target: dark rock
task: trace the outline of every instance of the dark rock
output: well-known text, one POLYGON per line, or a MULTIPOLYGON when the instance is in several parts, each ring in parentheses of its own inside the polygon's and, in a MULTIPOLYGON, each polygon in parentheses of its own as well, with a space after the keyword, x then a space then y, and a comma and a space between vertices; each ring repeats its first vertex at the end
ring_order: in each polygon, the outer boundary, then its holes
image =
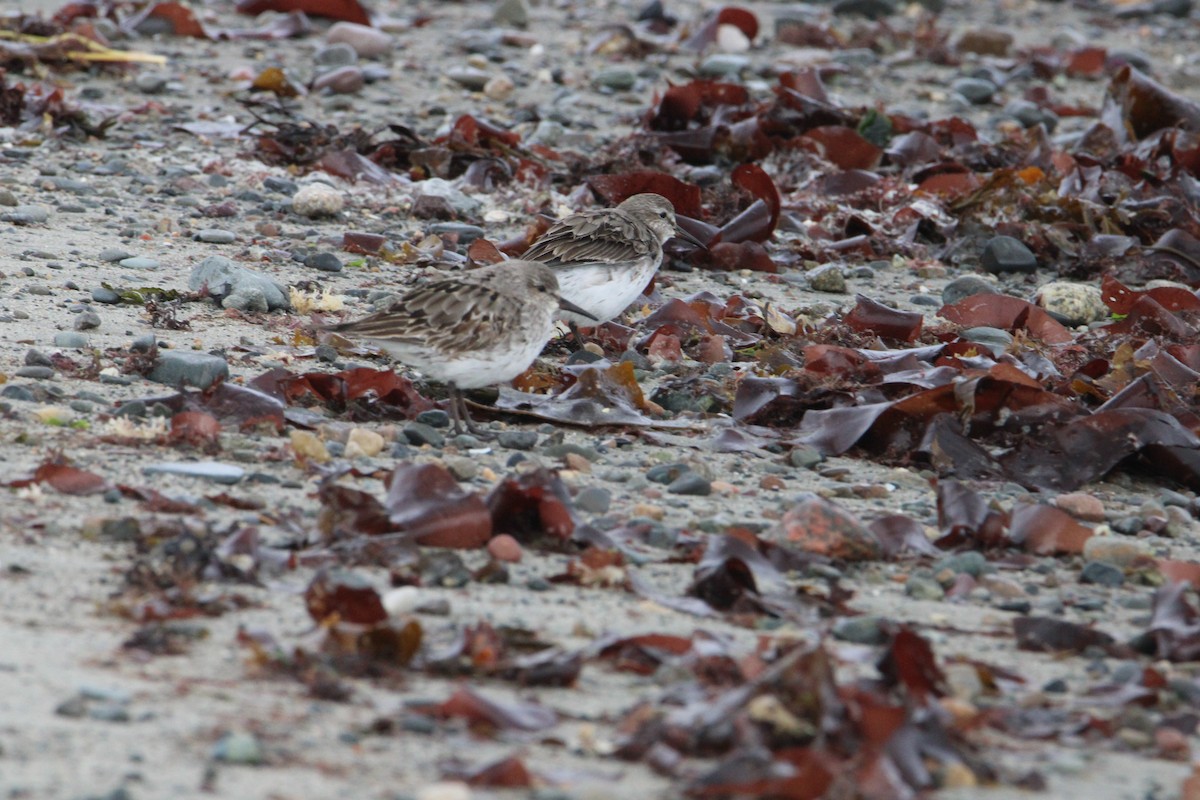
POLYGON ((1007 272, 1034 273, 1038 266, 1037 259, 1029 248, 1019 240, 1008 236, 996 236, 985 245, 981 254, 980 265, 986 271, 993 274, 1007 272))

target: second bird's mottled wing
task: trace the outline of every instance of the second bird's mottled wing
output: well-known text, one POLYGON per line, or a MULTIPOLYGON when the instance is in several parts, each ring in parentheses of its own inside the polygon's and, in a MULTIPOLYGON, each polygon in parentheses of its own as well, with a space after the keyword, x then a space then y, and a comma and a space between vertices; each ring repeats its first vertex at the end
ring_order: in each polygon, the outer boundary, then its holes
POLYGON ((570 215, 554 225, 520 257, 525 260, 537 261, 553 267, 585 263, 615 263, 635 260, 652 254, 658 242, 648 237, 642 226, 626 215, 616 210, 606 212, 570 215))
POLYGON ((397 345, 428 348, 446 352, 475 350, 496 333, 497 320, 504 317, 511 299, 489 286, 456 279, 438 281, 410 291, 390 308, 359 319, 333 326, 330 330, 353 337, 393 343, 397 345))

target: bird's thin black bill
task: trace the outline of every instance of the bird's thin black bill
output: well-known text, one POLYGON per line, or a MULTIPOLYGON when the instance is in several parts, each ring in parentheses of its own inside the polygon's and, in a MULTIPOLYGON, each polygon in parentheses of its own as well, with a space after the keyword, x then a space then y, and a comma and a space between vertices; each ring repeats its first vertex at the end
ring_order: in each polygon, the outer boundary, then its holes
POLYGON ((681 227, 677 225, 675 229, 675 237, 695 246, 701 248, 705 248, 708 246, 692 234, 681 227))
POLYGON ((565 310, 595 321, 599 321, 597 317, 573 303, 560 297, 559 302, 560 309, 565 310))

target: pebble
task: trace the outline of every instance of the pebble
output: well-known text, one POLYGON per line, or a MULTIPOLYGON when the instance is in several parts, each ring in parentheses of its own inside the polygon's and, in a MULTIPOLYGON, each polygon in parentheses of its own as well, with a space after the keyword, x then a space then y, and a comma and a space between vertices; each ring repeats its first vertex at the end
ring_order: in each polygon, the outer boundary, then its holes
POLYGON ((538 440, 538 434, 533 431, 510 431, 501 431, 497 438, 497 443, 501 448, 523 451, 531 450, 536 444, 538 440))
POLYGON ((1004 107, 1004 114, 1009 116, 1016 120, 1025 128, 1031 128, 1039 124, 1044 125, 1047 131, 1052 133, 1057 127, 1060 118, 1052 110, 1044 108, 1030 101, 1018 98, 1007 103, 1004 107))
POLYGON ((1003 57, 1007 55, 1014 41, 1013 35, 1009 32, 992 29, 974 29, 965 31, 961 34, 955 44, 955 48, 958 52, 1003 57))
POLYGON ((229 367, 224 358, 206 353, 170 350, 160 352, 154 367, 147 377, 151 381, 173 387, 190 386, 202 389, 207 389, 218 381, 229 377, 229 367))
POLYGON ((349 22, 338 22, 331 26, 326 36, 326 42, 331 45, 342 44, 350 46, 359 58, 378 58, 391 52, 395 45, 394 37, 373 27, 349 22))
POLYGON ((93 311, 85 311, 76 316, 73 326, 77 331, 89 330, 99 328, 102 323, 98 314, 93 311))
POLYGON ((802 469, 813 469, 819 465, 824 461, 824 457, 818 449, 805 445, 800 445, 791 450, 788 456, 788 462, 791 466, 802 469))
POLYGON ((306 257, 304 261, 305 265, 316 269, 320 271, 334 273, 342 271, 343 265, 339 258, 334 254, 329 252, 319 252, 306 257))
POLYGON ((966 77, 955 80, 951 85, 951 89, 963 97, 970 103, 974 105, 982 105, 991 102, 997 90, 997 86, 991 81, 981 78, 966 77))
POLYGON ((22 362, 28 366, 41 366, 50 367, 53 363, 49 356, 36 349, 29 349, 26 353, 22 362))
POLYGON ((459 85, 471 91, 482 91, 492 76, 489 72, 468 66, 454 67, 446 71, 446 76, 459 85))
POLYGON ((977 275, 965 275, 951 281, 942 290, 942 302, 947 305, 953 305, 969 297, 981 294, 997 294, 997 288, 993 283, 977 275))
POLYGON ((470 787, 465 783, 457 781, 442 781, 423 786, 417 789, 414 800, 472 800, 472 793, 470 787))
MULTIPOLYGON (((439 409, 430 409, 417 415, 415 421, 436 428, 445 428, 449 427, 450 421, 450 416, 446 411, 439 409)), ((503 437, 505 432, 501 432, 500 436, 503 437)))
POLYGON ((1116 587, 1124 584, 1124 574, 1122 570, 1112 564, 1101 561, 1089 561, 1083 568, 1080 575, 1080 582, 1086 584, 1094 584, 1109 587, 1116 587))
POLYGON ((1056 281, 1045 284, 1038 289, 1034 303, 1072 326, 1080 326, 1108 319, 1111 313, 1108 307, 1104 304, 1100 288, 1094 285, 1064 281, 1056 281))
POLYGON ((834 625, 832 631, 834 637, 840 640, 858 644, 871 645, 877 645, 882 644, 887 640, 887 636, 883 629, 881 617, 861 616, 840 618, 834 625))
POLYGON ((815 291, 839 294, 846 294, 847 286, 846 279, 841 265, 832 263, 820 266, 808 272, 807 276, 810 287, 815 291))
POLYGON ((414 203, 419 203, 422 199, 429 200, 440 200, 445 202, 459 218, 476 218, 481 211, 482 203, 474 198, 467 195, 448 181, 438 178, 432 178, 419 183, 419 192, 414 203))
POLYGON ((477 461, 472 458, 460 456, 447 455, 443 459, 443 463, 456 479, 460 481, 469 481, 476 477, 479 473, 479 465, 477 461))
POLYGON ((310 431, 294 430, 290 434, 290 442, 294 454, 299 458, 318 463, 325 463, 331 460, 331 455, 325 444, 317 435, 310 431))
POLYGON ((977 578, 993 569, 983 554, 975 552, 965 552, 954 554, 940 560, 934 567, 936 573, 947 570, 955 574, 966 574, 977 578))
POLYGON ((133 256, 133 254, 121 248, 108 247, 102 249, 97 256, 99 260, 110 263, 120 262, 125 259, 133 256))
POLYGON ((12 211, 0 213, 0 221, 8 222, 17 225, 28 225, 45 223, 49 217, 49 211, 45 206, 37 205, 18 205, 12 211))
POLYGON ((381 601, 389 616, 396 617, 415 612, 420 606, 424 599, 424 595, 420 588, 413 586, 401 586, 388 591, 382 596, 381 601))
POLYGON ((243 732, 231 732, 224 735, 214 746, 212 752, 212 758, 216 761, 232 764, 257 765, 263 763, 265 756, 261 741, 252 734, 243 732))
POLYGON ((199 478, 222 484, 231 485, 240 482, 245 474, 245 470, 240 467, 234 465, 211 461, 200 462, 165 462, 143 466, 143 473, 148 475, 157 474, 168 474, 199 478))
POLYGON ((55 372, 53 368, 48 366, 22 366, 17 368, 14 372, 14 376, 40 380, 50 379, 54 377, 55 372))
POLYGON ((522 548, 515 538, 508 534, 499 534, 490 539, 487 545, 487 551, 495 560, 508 563, 518 563, 522 557, 522 548))
POLYGON ((358 55, 355 49, 347 42, 333 42, 319 49, 313 57, 314 64, 320 72, 324 72, 346 66, 355 65, 358 59, 358 55))
POLYGON ((483 94, 490 99, 497 101, 503 101, 509 98, 515 90, 515 83, 507 74, 500 74, 490 78, 483 87, 483 94))
POLYGON ((144 94, 160 94, 165 90, 169 81, 169 76, 162 73, 153 72, 139 74, 134 81, 136 88, 144 94))
POLYGON ((363 70, 355 65, 347 65, 329 71, 322 74, 313 81, 312 88, 313 93, 325 92, 332 94, 353 94, 359 92, 364 86, 366 82, 363 70))
POLYGON ((1128 568, 1141 559, 1147 558, 1151 555, 1147 545, 1141 540, 1112 536, 1094 535, 1085 542, 1083 548, 1083 555, 1086 560, 1104 562, 1122 568, 1128 568))
POLYGON ((349 433, 344 454, 346 458, 373 457, 379 454, 383 449, 385 442, 383 436, 376 432, 361 428, 355 428, 349 433))
POLYGON ((611 492, 601 487, 587 487, 579 492, 574 498, 573 505, 578 509, 585 512, 598 515, 603 515, 609 510, 611 503, 611 492))
POLYGON ((842 16, 863 16, 873 20, 884 18, 895 13, 896 7, 894 0, 836 0, 832 6, 833 13, 842 16))
POLYGON ((905 593, 915 599, 937 601, 944 599, 945 592, 942 586, 934 579, 921 576, 909 576, 909 578, 905 585, 905 593))
POLYGON ((161 262, 152 258, 140 256, 131 256, 122 259, 118 262, 120 266, 127 269, 144 270, 153 270, 157 269, 161 266, 161 262))
POLYGON ((611 89, 617 91, 624 91, 632 89, 637 81, 637 74, 633 69, 621 66, 615 66, 598 70, 593 78, 593 82, 597 87, 611 89))
POLYGON ((287 292, 276 282, 265 276, 236 264, 231 260, 222 256, 211 256, 195 267, 189 275, 188 288, 192 291, 198 291, 206 287, 211 295, 220 302, 240 291, 244 298, 249 290, 257 290, 269 310, 290 308, 290 301, 287 292))
POLYGON ((92 290, 91 294, 91 298, 94 302, 104 304, 120 304, 120 297, 119 293, 111 289, 105 287, 101 287, 92 290))
POLYGON ((430 425, 415 421, 409 423, 402 429, 402 433, 409 443, 415 446, 428 445, 435 448, 444 447, 445 439, 441 433, 430 425))
POLYGON ((299 215, 310 218, 317 218, 333 216, 341 212, 345 205, 345 200, 341 192, 324 183, 315 182, 306 185, 299 189, 292 197, 292 210, 299 215))
POLYGON ((752 64, 751 59, 745 56, 726 53, 711 55, 701 62, 697 72, 703 77, 726 79, 737 79, 743 70, 749 69, 752 64))
POLYGON ((55 334, 53 342, 56 347, 71 349, 83 349, 88 347, 88 337, 81 333, 73 331, 63 331, 55 334))
POLYGON ((1055 506, 1079 520, 1095 522, 1101 522, 1105 520, 1105 511, 1103 503, 1097 498, 1092 495, 1080 492, 1062 494, 1056 497, 1053 502, 1055 506))
POLYGON ((979 326, 962 330, 959 335, 962 340, 987 347, 994 357, 999 357, 1005 353, 1014 340, 1013 335, 1007 331, 989 326, 979 326))
POLYGON ((527 28, 529 21, 529 10, 526 0, 499 0, 492 13, 492 21, 495 25, 523 29, 527 28))
POLYGON ((667 486, 667 493, 692 496, 706 496, 712 493, 712 486, 710 481, 702 476, 692 472, 687 472, 677 478, 667 486))
POLYGON ((449 221, 433 223, 430 227, 430 232, 442 237, 450 235, 457 237, 459 243, 465 245, 485 236, 484 228, 478 226, 459 222, 449 221))
POLYGON ((980 266, 987 272, 995 274, 1009 272, 1034 273, 1037 269, 1037 259, 1029 248, 1019 240, 1009 236, 995 236, 985 244, 980 257, 980 266))
POLYGON ((236 241, 237 235, 233 232, 228 230, 215 228, 203 229, 196 232, 193 237, 194 240, 207 243, 226 244, 236 241))

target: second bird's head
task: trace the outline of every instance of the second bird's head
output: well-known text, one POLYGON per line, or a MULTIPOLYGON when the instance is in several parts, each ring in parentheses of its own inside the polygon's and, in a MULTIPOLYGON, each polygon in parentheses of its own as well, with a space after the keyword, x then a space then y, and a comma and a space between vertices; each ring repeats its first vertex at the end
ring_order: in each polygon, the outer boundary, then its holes
POLYGON ((664 196, 654 193, 642 193, 626 198, 618 207, 643 223, 657 236, 660 245, 672 238, 678 237, 696 246, 703 247, 702 243, 678 225, 673 204, 664 196))

